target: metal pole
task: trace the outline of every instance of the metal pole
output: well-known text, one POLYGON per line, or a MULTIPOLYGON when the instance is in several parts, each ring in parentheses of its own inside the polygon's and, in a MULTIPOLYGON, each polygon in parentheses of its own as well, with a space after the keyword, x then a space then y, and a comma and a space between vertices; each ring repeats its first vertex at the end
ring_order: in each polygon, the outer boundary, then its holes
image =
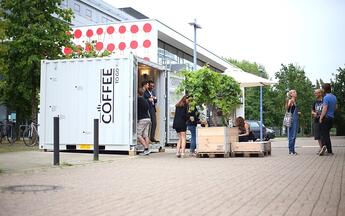
POLYGON ((53 133, 54 139, 54 146, 53 163, 54 165, 58 165, 60 164, 59 149, 59 144, 60 146, 59 139, 59 117, 54 117, 53 120, 53 127, 54 135, 53 133))
POLYGON ((196 43, 196 31, 197 33, 196 18, 194 21, 195 25, 194 26, 194 43, 193 58, 193 62, 194 64, 193 69, 196 70, 197 70, 197 53, 196 48, 197 50, 196 43))
POLYGON ((94 160, 97 161, 99 160, 99 119, 94 119, 94 160))
POLYGON ((263 114, 262 99, 262 83, 260 86, 260 141, 263 141, 263 126, 262 128, 263 122, 263 114))
POLYGON ((197 49, 196 34, 198 28, 201 28, 201 26, 196 23, 196 19, 194 19, 194 22, 188 23, 193 26, 194 30, 194 39, 193 43, 194 41, 193 56, 193 70, 196 70, 197 68, 197 49))

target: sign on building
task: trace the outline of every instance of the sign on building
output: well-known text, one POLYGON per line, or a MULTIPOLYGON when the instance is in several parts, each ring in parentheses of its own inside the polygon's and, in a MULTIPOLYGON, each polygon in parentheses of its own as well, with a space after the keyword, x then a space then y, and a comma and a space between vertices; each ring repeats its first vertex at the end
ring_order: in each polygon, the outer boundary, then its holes
MULTIPOLYGON (((112 53, 112 57, 121 57, 126 56, 131 52, 135 55, 149 61, 157 63, 158 39, 158 31, 153 21, 137 21, 133 22, 124 22, 113 24, 100 25, 80 27, 73 27, 73 42, 78 46, 82 46, 87 52, 90 48, 87 44, 94 41, 96 51, 101 52, 107 50, 112 53)), ((72 50, 68 48, 64 48, 64 54, 71 54, 72 50)))

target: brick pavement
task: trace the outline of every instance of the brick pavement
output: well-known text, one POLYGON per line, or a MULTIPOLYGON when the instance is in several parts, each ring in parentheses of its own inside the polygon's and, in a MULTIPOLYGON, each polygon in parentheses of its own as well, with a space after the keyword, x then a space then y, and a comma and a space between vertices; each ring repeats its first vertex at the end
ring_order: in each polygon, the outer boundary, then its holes
POLYGON ((15 185, 22 185, 35 184, 60 186, 61 188, 52 191, 40 192, 10 192, 3 189, 0 195, 0 215, 135 215, 328 215, 345 216, 345 138, 333 138, 335 156, 318 157, 315 153, 317 148, 312 147, 317 144, 311 139, 298 139, 296 143, 304 148, 298 148, 299 156, 287 156, 287 149, 283 147, 287 141, 274 141, 272 157, 256 158, 196 158, 176 159, 172 151, 153 154, 148 157, 117 157, 107 163, 91 163, 69 167, 53 168, 26 173, 18 172, 0 174, 0 187, 15 185))

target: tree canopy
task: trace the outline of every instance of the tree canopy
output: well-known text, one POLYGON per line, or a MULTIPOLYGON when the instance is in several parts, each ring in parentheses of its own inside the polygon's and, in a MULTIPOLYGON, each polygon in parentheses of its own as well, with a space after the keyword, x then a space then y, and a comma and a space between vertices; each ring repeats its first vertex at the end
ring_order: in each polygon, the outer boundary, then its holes
POLYGON ((71 10, 61 9, 59 6, 62 0, 47 0, 43 1, 37 0, 24 1, 20 0, 2 0, 0 3, 0 22, 1 30, 0 35, 1 39, 0 50, 0 74, 2 78, 0 81, 0 100, 8 106, 8 108, 17 112, 18 119, 23 119, 27 118, 36 119, 38 103, 38 92, 40 84, 40 61, 43 59, 56 59, 62 57, 62 47, 70 44, 71 34, 66 34, 70 29, 70 23, 73 15, 71 10))
POLYGON ((273 90, 277 92, 276 97, 272 99, 276 107, 275 109, 276 113, 280 116, 279 122, 274 122, 275 126, 276 125, 282 124, 282 117, 285 111, 284 107, 286 96, 287 91, 294 89, 297 91, 297 105, 299 109, 300 113, 299 118, 299 124, 301 129, 306 133, 310 133, 311 129, 311 106, 314 99, 313 93, 314 87, 311 81, 306 77, 304 69, 297 65, 292 64, 286 65, 282 64, 280 71, 276 72, 274 77, 279 81, 275 86, 274 84, 273 90))
POLYGON ((216 118, 216 113, 222 113, 223 118, 223 122, 228 123, 227 121, 234 110, 240 103, 239 97, 240 99, 241 92, 239 84, 232 78, 228 76, 213 71, 208 67, 206 66, 196 71, 184 71, 183 74, 185 78, 181 83, 179 87, 181 91, 182 90, 186 91, 186 93, 191 95, 193 99, 191 103, 191 107, 195 107, 197 105, 206 105, 213 113, 212 118, 212 122, 215 126, 218 124, 216 118))
POLYGON ((335 75, 335 79, 332 83, 334 96, 335 95, 337 98, 337 103, 338 107, 335 113, 335 125, 337 129, 337 135, 345 135, 345 67, 343 68, 339 67, 337 70, 338 72, 339 73, 335 75))

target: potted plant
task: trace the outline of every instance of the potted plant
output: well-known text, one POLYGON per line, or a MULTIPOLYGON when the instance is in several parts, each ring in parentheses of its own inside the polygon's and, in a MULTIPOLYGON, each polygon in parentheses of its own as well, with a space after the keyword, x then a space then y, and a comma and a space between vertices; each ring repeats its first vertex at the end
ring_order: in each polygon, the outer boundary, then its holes
POLYGON ((196 71, 184 71, 183 73, 185 78, 181 83, 178 90, 183 90, 193 97, 193 99, 190 104, 190 109, 194 109, 196 105, 203 105, 211 112, 210 119, 214 127, 204 128, 198 128, 197 135, 198 153, 204 152, 207 153, 217 153, 228 154, 230 150, 230 130, 227 126, 229 125, 229 120, 234 110, 240 103, 241 90, 239 84, 231 77, 211 70, 209 67, 206 66, 196 71))

